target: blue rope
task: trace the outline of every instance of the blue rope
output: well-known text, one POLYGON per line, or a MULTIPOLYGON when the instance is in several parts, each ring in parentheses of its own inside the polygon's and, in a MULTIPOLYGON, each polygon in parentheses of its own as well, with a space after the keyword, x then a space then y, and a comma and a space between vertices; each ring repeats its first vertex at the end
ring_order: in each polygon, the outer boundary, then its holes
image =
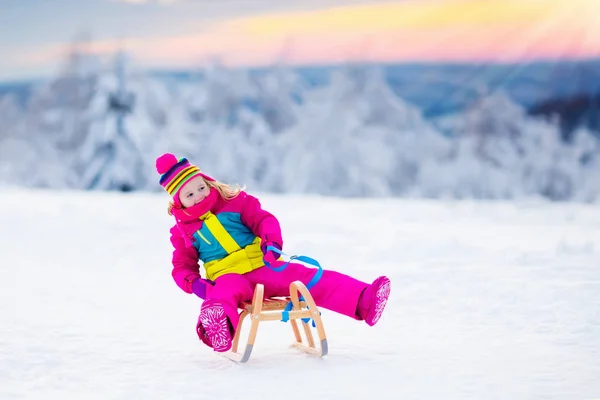
MULTIPOLYGON (((272 266, 270 263, 263 258, 263 260, 266 266, 276 272, 281 272, 294 260, 300 261, 317 267, 317 271, 311 280, 305 285, 309 291, 321 278, 323 274, 323 269, 318 261, 310 257, 293 255, 289 257, 290 259, 281 266, 277 267, 272 266)), ((282 313, 282 321, 285 322, 289 321, 289 313, 292 309, 293 305, 290 300, 282 313)), ((278 254, 287 256, 288 255, 279 249, 273 246, 267 246, 266 250, 274 252, 278 254)), ((302 318, 303 323, 308 323, 312 318, 302 318)), ((300 296, 299 300, 304 302, 303 296, 300 296)), ((313 319, 312 324, 315 328, 315 323, 313 319)))

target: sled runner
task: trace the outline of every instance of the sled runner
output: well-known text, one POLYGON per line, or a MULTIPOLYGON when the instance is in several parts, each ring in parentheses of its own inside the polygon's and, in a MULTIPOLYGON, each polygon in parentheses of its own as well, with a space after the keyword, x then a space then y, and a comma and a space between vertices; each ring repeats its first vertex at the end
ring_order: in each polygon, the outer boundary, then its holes
POLYGON ((223 355, 234 362, 243 363, 247 362, 251 355, 257 334, 259 323, 263 321, 283 321, 291 324, 295 339, 293 346, 307 353, 321 357, 327 355, 328 347, 326 336, 319 310, 306 286, 300 280, 290 283, 290 297, 264 298, 264 288, 263 284, 257 284, 255 288, 252 302, 241 302, 238 307, 242 309, 238 326, 232 341, 232 349, 223 355), (249 315, 251 324, 247 342, 243 352, 237 352, 243 323, 249 315), (317 347, 312 333, 311 320, 318 334, 319 346, 317 347), (302 337, 298 324, 301 323, 305 338, 302 337))

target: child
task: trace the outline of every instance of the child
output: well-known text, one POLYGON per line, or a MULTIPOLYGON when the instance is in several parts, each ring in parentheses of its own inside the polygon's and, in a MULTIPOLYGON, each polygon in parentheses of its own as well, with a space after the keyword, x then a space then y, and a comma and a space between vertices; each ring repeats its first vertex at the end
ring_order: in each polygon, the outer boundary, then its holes
MULTIPOLYGON (((269 246, 282 250, 283 243, 279 222, 272 214, 262 209, 258 199, 246 193, 242 188, 226 185, 203 173, 185 158, 177 159, 173 154, 167 153, 156 159, 156 167, 160 176, 160 184, 173 197, 169 207, 169 214, 175 217, 176 223, 170 231, 174 249, 172 261, 173 265, 172 275, 177 285, 187 293, 194 293, 203 300, 196 329, 200 339, 216 351, 223 352, 230 349, 239 318, 238 303, 252 299, 254 288, 258 282, 264 285, 265 297, 288 296, 290 283, 297 280, 307 284, 313 277, 317 270, 298 263, 291 263, 284 269, 278 272, 264 265, 278 266, 277 261, 279 255, 267 250, 269 246), (201 278, 198 260, 202 261, 207 279, 201 278)), ((379 277, 370 285, 338 272, 324 270, 320 280, 310 290, 317 305, 367 323, 371 327, 380 319, 390 292, 390 280, 384 276, 379 277)))

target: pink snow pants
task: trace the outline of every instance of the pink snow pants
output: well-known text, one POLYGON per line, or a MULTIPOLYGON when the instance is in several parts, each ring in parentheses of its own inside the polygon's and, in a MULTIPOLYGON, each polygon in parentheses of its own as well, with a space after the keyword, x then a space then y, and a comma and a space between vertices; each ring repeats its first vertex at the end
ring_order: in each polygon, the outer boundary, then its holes
MULTIPOLYGON (((274 271, 268 267, 264 266, 245 274, 228 274, 218 277, 215 281, 215 285, 207 288, 206 300, 218 301, 222 304, 235 332, 239 321, 238 304, 242 301, 251 301, 253 296, 255 284, 260 283, 264 285, 265 297, 282 296, 289 296, 289 287, 291 282, 298 280, 307 285, 318 270, 314 268, 310 268, 298 263, 291 263, 282 271, 274 271)), ((321 279, 309 290, 318 306, 356 319, 360 319, 356 316, 357 305, 361 294, 368 284, 346 275, 333 271, 324 270, 321 279)))

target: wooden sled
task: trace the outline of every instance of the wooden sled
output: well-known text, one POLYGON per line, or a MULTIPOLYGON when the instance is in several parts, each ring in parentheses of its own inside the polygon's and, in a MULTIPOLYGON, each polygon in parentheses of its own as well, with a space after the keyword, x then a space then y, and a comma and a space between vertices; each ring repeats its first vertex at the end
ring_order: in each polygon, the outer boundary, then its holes
POLYGON ((284 298, 272 298, 264 299, 264 287, 261 283, 256 285, 252 302, 242 302, 239 306, 242 310, 237 329, 233 338, 231 351, 222 354, 234 362, 243 363, 248 362, 253 349, 260 321, 282 321, 286 306, 291 300, 293 307, 288 313, 289 319, 295 338, 293 346, 307 353, 321 357, 328 354, 328 346, 326 336, 319 310, 306 286, 300 280, 290 283, 290 297, 284 298), (247 316, 250 316, 251 325, 246 346, 243 352, 237 352, 243 323, 247 316), (315 347, 315 341, 312 334, 311 321, 307 322, 302 321, 302 318, 309 318, 313 320, 319 337, 319 347, 315 347), (306 342, 301 336, 298 321, 302 326, 305 334, 306 342), (303 300, 300 300, 299 292, 303 300))

